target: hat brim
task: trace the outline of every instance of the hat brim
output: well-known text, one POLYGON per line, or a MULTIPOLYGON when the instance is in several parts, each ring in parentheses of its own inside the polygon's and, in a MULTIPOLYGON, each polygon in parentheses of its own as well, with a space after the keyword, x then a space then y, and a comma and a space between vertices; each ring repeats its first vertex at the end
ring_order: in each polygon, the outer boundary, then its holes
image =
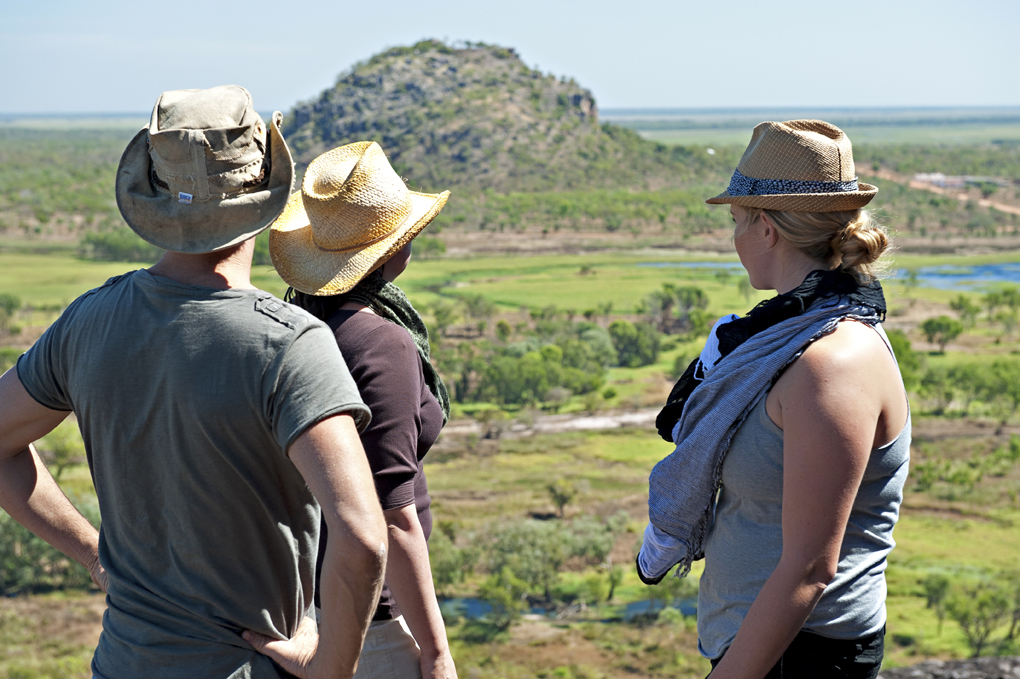
POLYGON ((209 253, 238 244, 256 235, 272 224, 286 206, 294 180, 293 160, 280 130, 282 115, 276 111, 269 126, 269 141, 266 155, 270 165, 269 179, 259 189, 227 198, 184 204, 169 192, 154 185, 151 180, 152 164, 147 144, 148 128, 142 129, 129 143, 120 160, 116 181, 116 197, 118 208, 129 227, 144 240, 162 249, 191 254, 209 253))
POLYGON ((831 212, 858 209, 868 204, 878 192, 878 187, 862 182, 858 182, 859 190, 851 192, 803 194, 783 194, 732 196, 726 191, 705 201, 709 204, 732 204, 737 206, 781 211, 810 212, 831 212))
POLYGON ((319 296, 337 295, 349 291, 380 262, 386 260, 412 240, 439 214, 450 194, 449 190, 436 194, 410 192, 411 212, 401 225, 385 238, 358 250, 337 252, 318 248, 313 239, 313 231, 303 205, 303 194, 299 191, 291 196, 284 211, 272 226, 270 233, 270 255, 279 276, 293 288, 304 293, 319 296))

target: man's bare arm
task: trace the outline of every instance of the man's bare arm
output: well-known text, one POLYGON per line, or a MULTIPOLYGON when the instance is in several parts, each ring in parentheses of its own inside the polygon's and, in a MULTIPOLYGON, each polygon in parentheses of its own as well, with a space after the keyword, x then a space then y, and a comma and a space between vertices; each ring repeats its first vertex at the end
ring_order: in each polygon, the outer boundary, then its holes
POLYGON ((246 630, 243 637, 257 650, 271 657, 290 673, 305 679, 339 679, 353 676, 364 638, 378 599, 383 580, 387 550, 387 531, 370 470, 353 419, 347 415, 337 415, 313 425, 291 445, 288 454, 321 506, 329 534, 320 579, 320 596, 322 604, 321 627, 317 636, 312 622, 306 619, 291 640, 273 640, 246 630))
POLYGON ((98 532, 73 506, 61 491, 31 444, 54 429, 67 416, 66 412, 52 410, 41 405, 28 394, 18 377, 15 367, 0 377, 0 507, 21 524, 69 557, 85 566, 98 586, 105 591, 107 584, 106 574, 98 560, 98 532))

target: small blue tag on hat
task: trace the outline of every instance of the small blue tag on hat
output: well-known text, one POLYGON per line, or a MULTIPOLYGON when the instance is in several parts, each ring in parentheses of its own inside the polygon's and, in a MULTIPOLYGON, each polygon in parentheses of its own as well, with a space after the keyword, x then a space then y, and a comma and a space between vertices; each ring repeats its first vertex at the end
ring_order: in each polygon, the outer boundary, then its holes
POLYGON ((182 192, 178 192, 178 202, 185 204, 191 204, 193 201, 193 194, 182 192))

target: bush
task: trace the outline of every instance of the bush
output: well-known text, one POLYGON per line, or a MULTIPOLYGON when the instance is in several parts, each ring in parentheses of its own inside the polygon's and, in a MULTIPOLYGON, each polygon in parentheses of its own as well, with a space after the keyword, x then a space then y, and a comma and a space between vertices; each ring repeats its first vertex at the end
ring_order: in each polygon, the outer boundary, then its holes
POLYGON ((973 652, 972 657, 978 657, 985 646, 991 634, 1005 619, 1010 610, 1010 592, 1000 582, 987 581, 969 585, 959 584, 949 596, 946 602, 946 611, 960 626, 973 652))
MULTIPOLYGON (((0 595, 11 595, 27 592, 36 592, 57 589, 89 589, 92 585, 91 577, 86 569, 29 531, 0 509, 0 595)), ((98 505, 75 502, 79 511, 95 526, 99 525, 98 505)))
POLYGON ((429 555, 434 586, 438 597, 446 598, 450 588, 463 581, 467 573, 471 572, 478 557, 477 552, 470 548, 458 548, 448 534, 443 530, 433 531, 428 543, 429 555))
POLYGON ((163 250, 143 240, 127 227, 122 227, 111 231, 87 233, 80 241, 78 252, 80 258, 97 261, 114 261, 127 262, 154 263, 161 257, 163 250))
POLYGON ((639 322, 635 324, 625 320, 619 320, 613 322, 609 327, 609 332, 618 357, 618 365, 625 367, 638 367, 652 364, 657 360, 659 352, 659 336, 655 328, 651 324, 639 322))
POLYGON ((496 573, 487 578, 479 590, 479 598, 490 605, 491 609, 489 616, 490 622, 500 630, 506 630, 519 619, 528 606, 526 599, 529 584, 514 575, 513 571, 508 567, 504 567, 496 573))

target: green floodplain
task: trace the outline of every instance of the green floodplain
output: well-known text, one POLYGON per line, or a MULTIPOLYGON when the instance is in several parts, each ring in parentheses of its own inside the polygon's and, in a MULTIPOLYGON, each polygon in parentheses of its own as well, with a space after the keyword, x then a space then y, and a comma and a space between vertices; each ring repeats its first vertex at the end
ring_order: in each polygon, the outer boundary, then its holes
MULTIPOLYGON (((571 192, 568 199, 591 204, 579 217, 563 209, 564 193, 469 196, 422 239, 455 239, 471 231, 511 238, 627 236, 580 253, 443 255, 441 246, 423 253, 399 281, 434 333, 434 356, 456 396, 454 420, 426 461, 436 527, 431 548, 438 589, 444 597, 454 654, 463 677, 700 677, 706 674, 689 605, 660 609, 665 601, 691 602, 697 576, 651 588, 640 585, 631 566, 646 519, 647 473, 671 449, 648 428, 622 426, 601 430, 535 430, 551 417, 613 416, 656 408, 680 369, 700 350, 706 323, 725 313, 744 313, 766 295, 749 289, 732 249, 700 247, 729 222, 700 204, 725 181, 753 122, 808 114, 720 113, 704 116, 612 112, 606 117, 658 141, 716 148, 720 168, 677 191, 571 192), (589 352, 627 338, 625 329, 658 324, 659 330, 635 335, 632 350, 599 357, 589 352), (668 283, 671 296, 686 290, 687 307, 660 307, 668 283), (526 544, 546 559, 512 560, 513 546, 526 544), (494 608, 480 618, 469 611, 481 599, 494 608), (661 206, 675 195, 686 203, 671 212, 661 206), (498 213, 525 203, 504 225, 498 213), (560 382, 536 380, 535 370, 560 382)), ((1016 202, 1015 188, 974 187, 972 200, 945 198, 887 181, 878 206, 897 236, 914 239, 912 249, 892 252, 884 285, 890 306, 888 322, 908 388, 914 421, 912 468, 888 573, 887 668, 932 658, 1020 654, 1020 529, 1020 296, 1009 280, 958 291, 938 288, 893 272, 1016 264, 1018 217, 977 204, 982 196, 1016 202), (959 240, 967 254, 949 253, 959 240)), ((0 120, 0 362, 7 368, 76 296, 113 276, 151 263, 151 250, 125 258, 96 256, 103 241, 89 238, 122 230, 111 196, 116 153, 137 126, 133 117, 101 120, 0 120)), ((105 603, 76 569, 0 514, 0 678, 86 677, 105 603)), ((1017 178, 1017 112, 939 112, 864 113, 850 110, 843 121, 872 171, 933 171, 1017 178)), ((76 428, 67 422, 39 445, 68 496, 96 523, 98 509, 76 428)), ((286 287, 263 256, 253 269, 253 284, 282 297, 286 287)))
MULTIPOLYGON (((499 632, 472 620, 450 620, 458 661, 482 669, 480 676, 534 676, 545 665, 549 676, 616 676, 628 665, 654 676, 702 676, 708 665, 697 656, 693 619, 677 615, 604 622, 650 596, 629 568, 641 532, 648 471, 670 449, 650 431, 624 428, 602 432, 553 433, 491 441, 452 437, 427 467, 437 525, 448 525, 457 543, 497 522, 556 512, 547 487, 552 479, 568 480, 575 493, 566 506, 566 517, 627 515, 608 556, 625 567, 611 601, 604 601, 608 577, 605 566, 576 558, 562 565, 553 585, 553 598, 561 602, 591 601, 562 619, 530 618, 499 632), (547 666, 551 649, 562 644, 589 649, 569 662, 547 666)), ((955 479, 948 473, 923 486, 911 478, 889 568, 889 621, 888 666, 908 664, 927 657, 965 657, 971 652, 961 625, 927 605, 925 580, 943 574, 957 583, 978 583, 1016 568, 1020 545, 1020 502, 1020 462, 988 473, 955 479)), ((742 296, 735 276, 718 274, 736 257, 654 253, 609 253, 605 254, 446 259, 415 262, 401 282, 415 304, 425 310, 452 299, 481 295, 498 305, 492 317, 523 318, 522 310, 572 304, 579 310, 611 302, 614 316, 635 317, 642 299, 668 282, 698 286, 709 296, 708 315, 745 311, 764 295, 742 296), (683 269, 637 265, 687 261, 718 263, 720 268, 683 269)), ((17 290, 32 311, 19 322, 43 328, 69 300, 109 277, 142 265, 83 261, 66 248, 40 253, 13 246, 0 253, 0 290, 17 290)), ((921 387, 910 394, 915 420, 914 464, 970 465, 974 459, 1009 445, 1014 420, 999 427, 996 415, 974 398, 963 413, 958 405, 940 410, 921 387)), ((57 602, 86 616, 91 596, 65 589, 21 598, 0 615, 0 672, 27 668, 84 667, 92 642, 48 644, 39 642, 57 602)), ((698 348, 697 339, 667 341, 653 364, 632 368, 610 367, 604 385, 617 392, 598 407, 605 410, 652 406, 661 396, 678 356, 689 359, 698 348)), ((988 340, 982 347, 917 352, 928 368, 1017 352, 1017 342, 981 319, 967 333, 988 340)), ((920 307, 945 308, 952 293, 886 281, 892 324, 920 307)), ((892 268, 1015 262, 1012 253, 969 257, 896 256, 892 268)), ((62 471, 61 484, 77 502, 94 502, 87 468, 79 462, 62 471)), ((488 574, 481 560, 464 579, 454 578, 444 589, 449 595, 476 597, 488 574)), ((985 652, 1016 653, 1005 619, 992 635, 985 652)), ((253 273, 255 284, 281 296, 286 287, 271 268, 262 266, 253 273)), ((541 414, 542 402, 526 407, 508 407, 505 417, 523 421, 541 414)), ((556 410, 570 412, 587 408, 577 396, 556 410)), ((906 332, 915 344, 925 342, 916 330, 906 332)))

